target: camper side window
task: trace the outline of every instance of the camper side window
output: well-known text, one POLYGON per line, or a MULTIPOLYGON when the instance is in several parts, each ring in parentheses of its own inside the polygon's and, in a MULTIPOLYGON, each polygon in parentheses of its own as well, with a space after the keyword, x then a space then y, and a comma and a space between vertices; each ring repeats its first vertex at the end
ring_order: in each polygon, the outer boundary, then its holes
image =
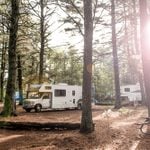
POLYGON ((66 90, 61 90, 57 89, 56 91, 55 89, 55 95, 56 97, 60 97, 63 96, 61 97, 66 96, 66 90))
POLYGON ((51 86, 45 86, 46 91, 47 90, 51 90, 51 86))
POLYGON ((73 89, 72 94, 72 96, 75 96, 75 91, 73 89))
POLYGON ((124 91, 126 92, 130 92, 130 88, 125 88, 124 91))

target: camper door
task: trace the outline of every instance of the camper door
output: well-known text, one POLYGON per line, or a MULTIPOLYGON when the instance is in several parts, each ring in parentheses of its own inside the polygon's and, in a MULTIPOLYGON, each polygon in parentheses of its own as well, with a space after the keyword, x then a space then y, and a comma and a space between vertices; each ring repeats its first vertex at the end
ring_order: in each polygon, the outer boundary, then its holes
POLYGON ((61 108, 59 109, 63 108, 66 108, 66 89, 54 89, 53 95, 52 108, 59 108, 57 109, 61 108))
POLYGON ((48 93, 46 94, 44 94, 42 98, 42 107, 45 108, 50 108, 51 104, 51 96, 50 95, 52 94, 48 93))

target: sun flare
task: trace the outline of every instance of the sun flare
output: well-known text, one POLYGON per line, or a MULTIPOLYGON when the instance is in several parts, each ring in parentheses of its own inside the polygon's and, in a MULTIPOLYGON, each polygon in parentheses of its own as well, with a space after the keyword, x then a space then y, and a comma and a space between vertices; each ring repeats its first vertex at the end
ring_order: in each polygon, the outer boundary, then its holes
POLYGON ((146 34, 148 39, 150 39, 150 20, 149 20, 146 26, 146 34))

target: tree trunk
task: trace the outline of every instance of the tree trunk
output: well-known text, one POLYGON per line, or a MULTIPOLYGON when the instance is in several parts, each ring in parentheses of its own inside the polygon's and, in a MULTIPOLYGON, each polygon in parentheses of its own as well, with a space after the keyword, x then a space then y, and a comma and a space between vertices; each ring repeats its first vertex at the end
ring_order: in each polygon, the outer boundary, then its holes
POLYGON ((5 103, 4 101, 3 115, 5 116, 9 116, 13 114, 14 114, 15 109, 14 100, 15 91, 16 75, 16 45, 17 37, 18 27, 19 9, 19 0, 11 0, 11 7, 10 30, 9 40, 8 55, 8 62, 9 66, 8 71, 8 79, 6 88, 5 103))
POLYGON ((44 59, 44 48, 45 44, 44 43, 45 39, 44 26, 44 1, 42 0, 40 0, 41 12, 40 24, 41 32, 40 30, 41 34, 40 32, 41 42, 40 57, 40 61, 39 76, 39 83, 42 83, 43 81, 42 82, 43 78, 43 73, 44 59))
POLYGON ((140 10, 140 28, 141 38, 140 36, 141 44, 142 59, 143 67, 144 79, 145 87, 146 97, 146 101, 148 108, 148 115, 150 118, 150 47, 149 40, 148 36, 149 37, 146 30, 148 24, 148 20, 147 5, 147 1, 145 0, 139 0, 140 10))
MULTIPOLYGON (((133 4, 134 19, 134 26, 133 24, 134 28, 134 42, 136 54, 138 55, 142 54, 140 53, 139 44, 138 38, 137 34, 138 36, 137 31, 137 17, 136 13, 137 15, 136 8, 136 0, 132 0, 133 4)), ((145 101, 145 92, 144 85, 143 76, 143 72, 142 74, 139 70, 138 72, 138 76, 140 85, 141 92, 141 96, 142 102, 143 104, 147 103, 145 101)))
POLYGON ((6 60, 6 56, 7 42, 3 41, 5 40, 3 38, 2 49, 2 53, 1 62, 1 66, 0 81, 0 90, 1 88, 0 95, 0 101, 3 101, 4 93, 4 78, 5 72, 6 60))
POLYGON ((43 130, 41 131, 46 130, 46 131, 51 130, 62 130, 60 131, 65 130, 75 130, 80 128, 80 123, 76 123, 60 122, 51 122, 47 123, 33 122, 16 122, 4 121, 0 121, 0 129, 5 129, 20 130, 43 130))
POLYGON ((94 129, 92 118, 91 101, 91 87, 92 69, 92 48, 93 30, 92 12, 92 0, 84 0, 84 59, 83 76, 83 99, 82 114, 81 123, 80 132, 85 133, 90 133, 95 130, 94 129))
POLYGON ((140 71, 138 75, 139 79, 140 86, 141 92, 141 96, 142 104, 145 105, 146 105, 146 101, 145 92, 144 84, 143 75, 140 71))
POLYGON ((116 32, 115 17, 115 5, 114 0, 111 0, 111 8, 112 24, 112 42, 113 52, 113 56, 114 72, 115 88, 115 99, 116 97, 115 104, 115 109, 119 109, 121 107, 120 94, 120 88, 119 73, 118 58, 117 52, 116 37, 116 32))
POLYGON ((22 72, 21 59, 19 53, 18 56, 18 82, 19 96, 19 104, 22 105, 23 101, 23 96, 22 83, 22 72))

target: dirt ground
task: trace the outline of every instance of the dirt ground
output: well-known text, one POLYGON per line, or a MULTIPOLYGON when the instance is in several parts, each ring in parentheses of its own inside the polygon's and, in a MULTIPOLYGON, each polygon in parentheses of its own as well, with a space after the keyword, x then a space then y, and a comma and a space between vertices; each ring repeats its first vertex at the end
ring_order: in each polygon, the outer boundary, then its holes
MULTIPOLYGON (((0 150, 60 150, 150 150, 150 136, 145 136, 139 131, 137 123, 143 122, 143 117, 147 117, 147 108, 142 106, 134 107, 124 107, 117 111, 113 110, 111 106, 106 106, 92 105, 93 119, 94 124, 95 122, 95 131, 90 134, 80 134, 79 130, 67 131, 25 131, 14 130, 16 131, 0 129, 0 150)), ((41 122, 80 122, 81 116, 81 110, 53 111, 45 111, 38 113, 33 112, 27 113, 20 107, 22 106, 17 106, 18 117, 4 118, 0 117, 0 120, 15 121, 41 122)))

